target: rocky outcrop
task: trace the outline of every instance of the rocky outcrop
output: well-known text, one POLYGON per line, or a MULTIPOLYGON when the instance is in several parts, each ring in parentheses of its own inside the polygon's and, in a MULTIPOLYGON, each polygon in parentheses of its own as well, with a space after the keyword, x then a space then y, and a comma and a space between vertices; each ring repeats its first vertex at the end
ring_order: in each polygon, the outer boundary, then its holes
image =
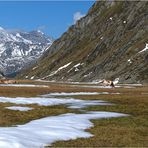
POLYGON ((4 79, 5 77, 3 73, 3 72, 0 71, 0 79, 4 79))
POLYGON ((148 38, 147 34, 148 32, 148 8, 148 1, 138 1, 134 2, 130 1, 97 1, 92 7, 89 11, 87 15, 80 20, 74 25, 71 26, 58 40, 54 41, 52 45, 43 55, 36 65, 26 71, 21 73, 18 77, 24 78, 45 79, 50 80, 65 81, 91 81, 104 78, 107 79, 114 79, 118 77, 120 78, 120 82, 131 83, 144 82, 148 82, 148 52, 147 48, 148 38), (68 64, 69 66, 63 67, 68 64))

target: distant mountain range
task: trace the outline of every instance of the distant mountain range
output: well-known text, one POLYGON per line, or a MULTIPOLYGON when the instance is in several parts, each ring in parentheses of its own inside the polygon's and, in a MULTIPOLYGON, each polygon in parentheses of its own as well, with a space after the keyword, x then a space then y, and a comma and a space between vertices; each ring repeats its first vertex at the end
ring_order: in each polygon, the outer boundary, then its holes
POLYGON ((148 83, 148 15, 148 1, 109 1, 97 1, 92 7, 89 11, 87 15, 79 20, 76 24, 71 26, 67 31, 46 50, 41 58, 38 63, 33 66, 27 70, 22 72, 17 78, 36 79, 48 80, 61 81, 96 81, 99 79, 111 79, 120 78, 119 82, 130 83, 148 83))
POLYGON ((23 68, 25 68, 29 65, 34 63, 42 54, 47 48, 48 47, 52 44, 53 40, 51 37, 47 36, 42 32, 40 30, 28 32, 20 31, 10 31, 6 30, 1 27, 0 28, 0 71, 3 71, 4 74, 9 75, 13 74, 19 71, 23 68))

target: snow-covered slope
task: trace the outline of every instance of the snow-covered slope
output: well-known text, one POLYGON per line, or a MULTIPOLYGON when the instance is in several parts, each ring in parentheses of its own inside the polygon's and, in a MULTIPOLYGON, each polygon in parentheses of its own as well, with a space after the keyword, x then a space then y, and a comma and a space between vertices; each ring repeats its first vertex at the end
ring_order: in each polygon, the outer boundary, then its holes
POLYGON ((40 30, 28 32, 20 31, 10 31, 6 30, 1 27, 0 28, 0 70, 4 72, 5 74, 9 74, 14 73, 27 66, 35 62, 42 54, 46 49, 48 47, 52 44, 53 40, 42 32, 40 30))

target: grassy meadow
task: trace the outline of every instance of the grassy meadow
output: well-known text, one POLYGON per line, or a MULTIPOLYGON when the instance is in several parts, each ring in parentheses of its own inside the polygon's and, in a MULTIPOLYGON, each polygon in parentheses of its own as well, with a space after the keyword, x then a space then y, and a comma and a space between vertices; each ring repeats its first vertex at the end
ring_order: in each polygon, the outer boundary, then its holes
MULTIPOLYGON (((53 83, 29 81, 21 81, 18 83, 22 83, 39 84, 46 85, 49 87, 14 87, 0 86, 0 96, 11 97, 29 97, 35 97, 39 95, 46 94, 53 92, 100 92, 121 93, 119 94, 107 94, 93 95, 73 96, 73 98, 88 100, 104 100, 114 104, 109 106, 93 106, 85 108, 86 111, 106 111, 124 113, 129 114, 129 116, 125 117, 105 119, 93 120, 94 126, 90 129, 86 129, 95 136, 88 138, 79 138, 75 140, 64 141, 60 141, 53 143, 52 147, 115 147, 113 146, 122 147, 148 147, 148 86, 137 86, 134 88, 122 88, 124 87, 107 89, 108 88, 92 88, 80 87, 81 85, 68 84, 60 83, 53 83)), ((66 113, 77 113, 78 111, 71 109, 66 108, 64 105, 48 106, 40 106, 36 104, 28 105, 20 105, 23 106, 32 107, 35 109, 27 112, 14 111, 7 109, 4 107, 13 106, 17 106, 16 104, 10 103, 0 103, 0 127, 15 126, 19 124, 23 124, 33 120, 45 117, 54 115, 58 115, 66 113)))

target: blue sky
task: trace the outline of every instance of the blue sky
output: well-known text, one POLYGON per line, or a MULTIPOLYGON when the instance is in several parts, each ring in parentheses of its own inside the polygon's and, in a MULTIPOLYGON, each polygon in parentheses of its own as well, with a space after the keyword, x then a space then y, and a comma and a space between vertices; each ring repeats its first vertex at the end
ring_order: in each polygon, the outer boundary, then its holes
POLYGON ((68 27, 74 23, 74 15, 76 20, 78 17, 82 16, 87 13, 88 9, 93 5, 94 1, 0 1, 0 26, 6 29, 20 29, 28 31, 39 29, 46 33, 54 38, 57 38, 68 29, 68 27))

